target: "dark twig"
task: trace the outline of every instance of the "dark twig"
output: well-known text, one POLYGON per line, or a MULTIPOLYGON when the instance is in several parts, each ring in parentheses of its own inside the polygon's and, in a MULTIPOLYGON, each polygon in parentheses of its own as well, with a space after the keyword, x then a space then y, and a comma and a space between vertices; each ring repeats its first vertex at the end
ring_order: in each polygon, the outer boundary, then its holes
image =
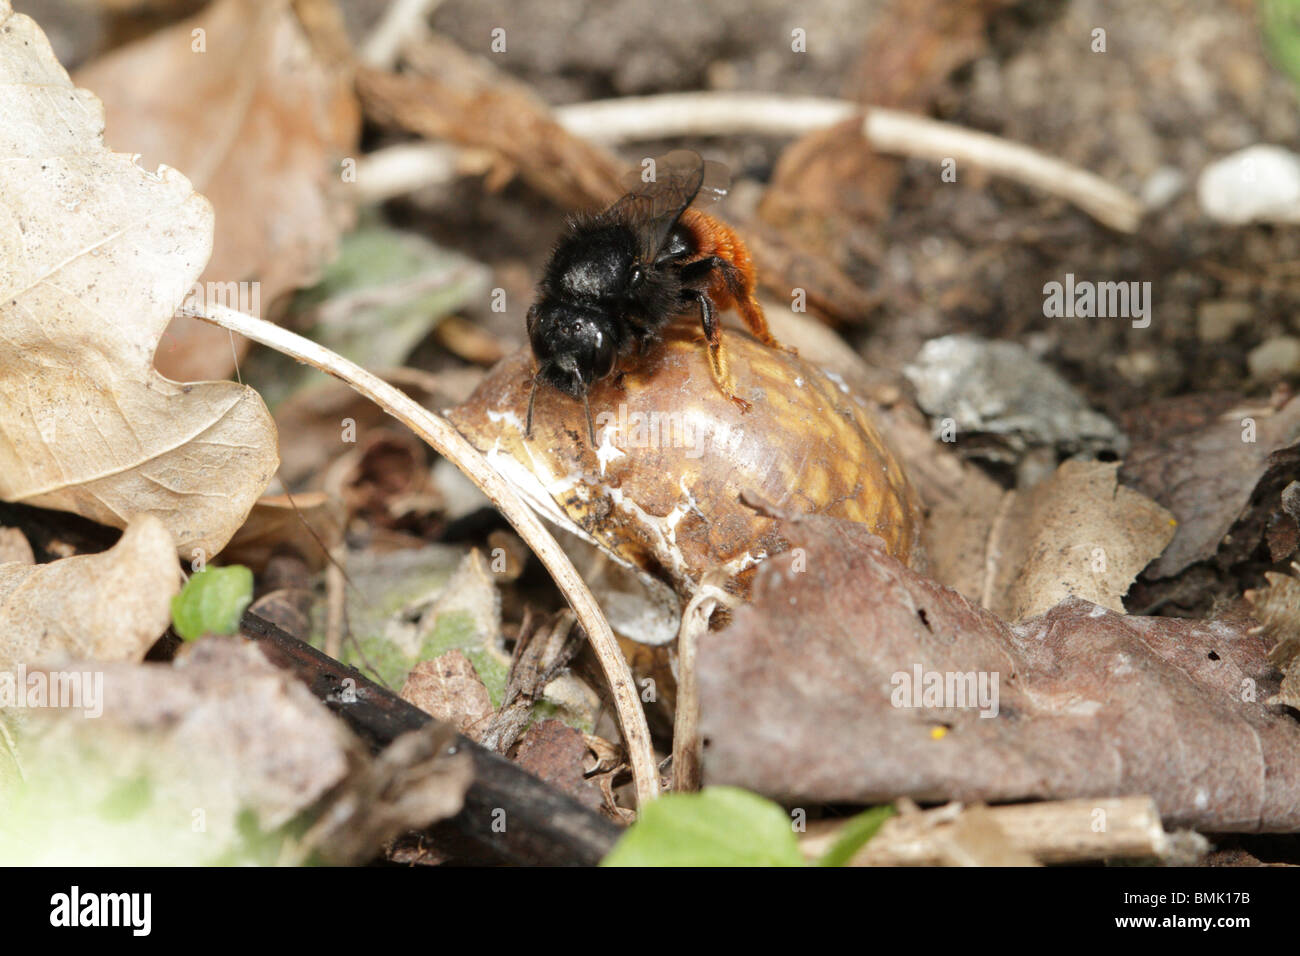
MULTIPOLYGON (((455 839, 457 853, 475 853, 497 862, 538 865, 596 865, 608 852, 621 833, 619 827, 501 757, 458 734, 456 746, 472 757, 475 775, 460 813, 429 831, 440 844, 445 834, 455 839)), ((424 726, 434 718, 364 677, 361 673, 329 657, 258 616, 247 612, 242 622, 242 634, 257 641, 268 659, 298 676, 376 752, 383 749, 404 732, 424 726)))

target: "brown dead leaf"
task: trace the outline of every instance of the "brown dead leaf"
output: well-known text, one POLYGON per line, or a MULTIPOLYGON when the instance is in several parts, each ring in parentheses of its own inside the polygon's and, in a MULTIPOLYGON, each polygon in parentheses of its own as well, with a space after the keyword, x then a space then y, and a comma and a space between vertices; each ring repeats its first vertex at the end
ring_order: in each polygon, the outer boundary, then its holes
POLYGON ((1172 515, 1143 495, 1117 483, 1118 464, 1069 460, 1063 463, 1052 478, 1024 490, 1014 492, 1000 504, 989 538, 990 578, 985 581, 984 604, 1004 619, 1018 621, 1043 613, 1067 597, 1077 597, 1124 614, 1123 597, 1138 574, 1159 554, 1176 532, 1172 515))
MULTIPOLYGON (((331 378, 322 378, 297 392, 276 407, 276 420, 280 433, 282 461, 280 471, 282 481, 291 486, 319 472, 350 447, 350 440, 364 436, 377 427, 397 427, 393 419, 376 404, 361 396, 349 386, 331 378)), ((436 375, 417 369, 399 368, 375 373, 427 408, 442 408, 464 401, 482 378, 481 371, 474 369, 446 369, 436 375)))
POLYGON ((363 758, 360 744, 306 687, 268 662, 255 645, 240 639, 210 637, 185 647, 172 665, 121 663, 95 666, 103 672, 103 715, 88 722, 76 711, 62 711, 42 733, 40 747, 54 746, 51 734, 63 734, 113 755, 112 763, 120 768, 148 767, 156 788, 188 796, 175 802, 161 801, 188 831, 192 807, 203 806, 209 830, 233 828, 241 810, 253 810, 263 829, 275 828, 314 803, 348 774, 350 764, 363 758), (195 802, 195 788, 203 801, 195 802))
MULTIPOLYGON (((1252 604, 1254 616, 1261 622, 1263 631, 1273 643, 1268 659, 1284 673, 1278 693, 1266 702, 1271 706, 1285 705, 1300 711, 1300 667, 1295 666, 1300 654, 1300 580, 1290 575, 1269 572, 1265 575, 1268 582, 1267 588, 1246 591, 1244 596, 1252 604)), ((1293 565, 1293 570, 1300 572, 1300 565, 1293 565)))
POLYGON ((444 724, 431 723, 401 735, 372 761, 353 774, 339 794, 334 795, 327 810, 303 840, 304 847, 316 851, 330 865, 361 864, 374 857, 379 849, 403 832, 422 828, 457 814, 463 807, 465 794, 475 775, 472 757, 456 745, 456 732, 444 724))
POLYGON ((588 758, 589 748, 583 733, 559 720, 545 719, 532 725, 523 736, 513 758, 523 769, 562 790, 592 809, 598 810, 605 804, 600 785, 586 776, 584 765, 588 758))
POLYGON ((333 461, 323 476, 322 483, 327 493, 341 504, 343 513, 349 517, 360 516, 373 526, 388 528, 408 528, 413 524, 417 527, 433 513, 441 510, 442 499, 432 480, 426 445, 404 428, 377 427, 369 431, 359 443, 333 461))
POLYGON ((845 97, 875 105, 924 112, 931 106, 943 83, 954 71, 982 54, 988 48, 988 31, 993 17, 1020 0, 889 0, 874 23, 845 87, 845 97))
POLYGON ((506 74, 484 58, 471 55, 446 38, 431 35, 406 52, 414 70, 401 75, 363 67, 358 71, 357 86, 368 117, 381 125, 401 128, 432 139, 444 139, 469 147, 489 149, 501 157, 510 173, 517 172, 529 185, 565 205, 579 208, 608 204, 618 197, 620 166, 608 151, 568 132, 552 116, 531 88, 506 74))
POLYGON ((19 528, 4 527, 0 529, 0 564, 15 562, 30 565, 35 563, 35 557, 30 543, 19 528))
MULTIPOLYGON (((1158 555, 1176 531, 1173 516, 1145 496, 1117 483, 1117 464, 1067 460, 1050 479, 1023 490, 1006 492, 972 465, 945 451, 927 436, 917 435, 915 440, 936 449, 928 460, 937 479, 941 493, 928 493, 931 571, 938 581, 956 589, 1009 620, 1020 620, 1043 612, 1069 595, 1079 597, 1123 613, 1123 598, 1136 576, 1158 555)), ((908 444, 899 444, 901 454, 908 461, 908 444)))
MULTIPOLYGON (((796 235, 803 250, 813 252, 843 278, 861 271, 861 261, 876 263, 883 259, 883 248, 870 225, 886 218, 903 165, 897 158, 878 154, 863 135, 860 115, 829 128, 816 130, 791 143, 781 155, 759 208, 765 223, 796 235)), ((893 0, 876 16, 860 56, 846 83, 845 97, 857 102, 927 112, 951 72, 980 54, 987 45, 986 31, 991 14, 1015 0, 893 0)), ((839 308, 822 308, 832 319, 861 321, 864 314, 845 316, 839 308)), ((867 297, 865 290, 855 289, 858 298, 867 297)))
POLYGON ((400 696, 440 721, 453 725, 462 733, 479 742, 494 712, 489 692, 468 658, 457 648, 432 659, 418 662, 408 674, 400 696))
POLYGON ((1150 794, 1167 823, 1223 831, 1300 830, 1300 723, 1263 705, 1278 680, 1267 660, 1266 639, 1235 623, 1117 615, 1087 601, 1069 598, 1038 618, 1013 626, 889 557, 861 525, 809 517, 786 528, 803 557, 789 552, 763 563, 752 604, 738 609, 729 628, 700 638, 699 675, 705 783, 739 785, 796 806, 804 802, 872 804, 907 796, 919 801, 994 801, 1150 794), (901 706, 913 684, 921 704, 934 676, 964 690, 984 679, 984 707, 952 696, 929 702, 954 706, 901 706))
MULTIPOLYGON (((770 225, 796 232, 806 246, 820 251, 843 268, 850 264, 845 253, 866 224, 879 222, 885 217, 893 190, 899 178, 899 160, 877 154, 862 133, 862 116, 855 116, 831 127, 807 134, 783 151, 760 205, 760 216, 770 225)), ((880 251, 877 247, 858 254, 878 256, 880 251)), ((864 238, 857 239, 858 246, 868 241, 864 238)))
POLYGON ((260 572, 277 552, 288 550, 298 555, 314 570, 322 570, 328 563, 327 551, 341 540, 343 525, 341 510, 337 502, 324 492, 308 492, 289 495, 264 496, 256 502, 247 519, 221 553, 226 563, 240 563, 260 572))
POLYGON ((1292 399, 1280 408, 1231 404, 1231 398, 1219 395, 1190 395, 1134 411, 1124 422, 1133 442, 1122 468, 1121 480, 1169 509, 1180 523, 1172 541, 1147 575, 1153 578, 1171 577, 1194 563, 1219 555, 1227 563, 1242 559, 1255 549, 1276 506, 1281 489, 1293 479, 1300 462, 1300 400, 1292 399), (1249 508, 1253 496, 1260 507, 1249 508))
POLYGON ((136 515, 151 514, 161 519, 184 557, 219 552, 268 483, 276 467, 274 426, 258 394, 226 381, 183 385, 163 379, 150 364, 163 328, 207 260, 212 238, 212 209, 183 175, 165 167, 152 174, 101 145, 102 111, 93 95, 72 85, 36 24, 0 2, 0 220, 15 226, 0 231, 0 322, 6 331, 7 357, 0 365, 0 426, 7 438, 0 450, 0 495, 7 500, 68 511, 120 528, 136 515))
POLYGON ((180 589, 181 579, 173 542, 165 527, 155 517, 143 516, 130 524, 115 547, 99 554, 79 555, 40 565, 15 563, 0 564, 0 672, 24 664, 72 659, 107 661, 141 659, 170 623, 170 600, 180 589))
MULTIPOLYGON (((115 148, 139 152, 147 166, 163 163, 183 171, 216 208, 218 228, 211 258, 200 279, 206 298, 230 294, 217 284, 259 282, 256 310, 250 290, 241 310, 265 313, 279 295, 313 282, 319 266, 333 254, 338 236, 351 221, 352 211, 340 174, 340 161, 355 156, 361 118, 348 73, 315 51, 288 0, 219 0, 194 17, 113 52, 78 71, 77 81, 102 98, 107 116, 106 140, 115 148)), ((156 356, 160 371, 181 381, 227 377, 235 366, 229 332, 188 318, 174 320, 156 356)))

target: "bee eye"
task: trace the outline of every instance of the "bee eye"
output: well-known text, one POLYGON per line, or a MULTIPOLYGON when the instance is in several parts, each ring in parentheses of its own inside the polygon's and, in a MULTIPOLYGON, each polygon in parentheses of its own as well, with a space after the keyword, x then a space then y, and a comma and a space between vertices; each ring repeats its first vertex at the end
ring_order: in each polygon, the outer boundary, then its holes
POLYGON ((634 265, 629 276, 629 284, 630 288, 635 289, 640 286, 644 279, 644 271, 640 265, 634 265))

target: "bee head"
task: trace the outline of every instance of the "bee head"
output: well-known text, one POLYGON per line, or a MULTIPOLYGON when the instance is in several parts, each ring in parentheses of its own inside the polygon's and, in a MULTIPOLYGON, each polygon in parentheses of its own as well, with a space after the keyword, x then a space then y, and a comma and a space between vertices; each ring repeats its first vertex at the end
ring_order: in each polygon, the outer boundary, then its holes
MULTIPOLYGON (((531 434, 532 407, 537 388, 544 383, 585 404, 591 385, 613 373, 617 358, 617 347, 611 320, 604 313, 561 301, 543 298, 528 309, 527 324, 531 347, 538 365, 530 398, 526 433, 531 434)), ((594 433, 589 406, 587 410, 589 436, 595 445, 594 433)))
POLYGON ((609 318, 604 313, 559 301, 543 299, 533 305, 528 312, 528 329, 531 347, 538 364, 538 379, 575 399, 581 399, 593 383, 606 377, 613 372, 617 358, 617 345, 609 318))

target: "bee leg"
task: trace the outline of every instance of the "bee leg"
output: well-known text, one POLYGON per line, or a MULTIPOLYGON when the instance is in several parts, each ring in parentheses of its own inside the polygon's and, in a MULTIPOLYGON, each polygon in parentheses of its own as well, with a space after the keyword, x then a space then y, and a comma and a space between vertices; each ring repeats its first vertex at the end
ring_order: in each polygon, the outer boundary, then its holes
POLYGON ((710 367, 715 383, 723 395, 734 403, 743 412, 749 411, 752 406, 749 402, 737 395, 732 388, 727 359, 722 340, 722 331, 711 300, 706 292, 695 290, 690 293, 700 304, 703 329, 707 342, 710 367))
POLYGON ((586 391, 583 391, 582 400, 586 416, 589 442, 592 448, 597 448, 597 443, 588 395, 586 391))
POLYGON ((735 302, 738 311, 752 333, 766 346, 797 354, 796 350, 779 342, 770 331, 765 315, 754 294, 754 290, 741 271, 730 263, 724 261, 720 269, 727 290, 735 302))
POLYGON ((745 324, 756 338, 766 346, 797 354, 795 349, 781 344, 770 331, 763 311, 756 298, 751 284, 742 271, 729 261, 718 256, 708 256, 692 262, 682 268, 679 273, 685 283, 698 282, 714 274, 721 277, 723 287, 734 302, 745 324))
POLYGON ((527 407, 525 434, 525 439, 531 439, 533 418, 535 399, 539 385, 539 380, 535 377, 533 380, 529 396, 527 407))

